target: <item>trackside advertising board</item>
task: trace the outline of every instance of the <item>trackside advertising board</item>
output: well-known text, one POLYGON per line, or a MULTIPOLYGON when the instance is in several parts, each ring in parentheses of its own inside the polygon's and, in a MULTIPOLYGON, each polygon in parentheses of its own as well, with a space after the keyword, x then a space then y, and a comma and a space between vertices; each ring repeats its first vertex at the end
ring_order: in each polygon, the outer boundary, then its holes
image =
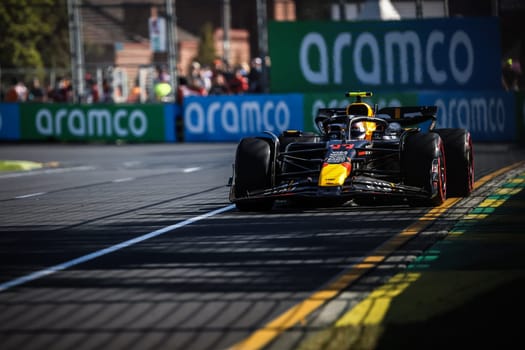
POLYGON ((516 141, 516 102, 515 94, 511 92, 499 91, 464 91, 439 92, 424 92, 419 94, 418 104, 423 105, 434 105, 438 107, 437 120, 436 128, 464 128, 470 131, 474 142, 485 141, 499 141, 503 142, 512 141, 516 141))
POLYGON ((184 136, 184 141, 239 141, 242 137, 255 135, 264 131, 270 131, 277 134, 287 129, 303 129, 303 96, 299 94, 273 95, 255 95, 216 96, 190 96, 185 98, 183 106, 184 136))
POLYGON ((19 105, 15 103, 6 103, 4 104, 0 104, 0 140, 18 140, 20 137, 20 132, 19 109, 19 105))
MULTIPOLYGON (((334 107, 344 107, 353 100, 345 97, 342 92, 296 94, 187 97, 183 107, 173 104, 131 105, 89 105, 0 103, 0 140, 39 141, 88 141, 172 142, 177 141, 198 142, 238 142, 242 137, 255 135, 267 130, 277 134, 287 129, 315 131, 314 120, 319 108, 334 107), (182 115, 183 126, 179 129, 184 139, 177 139, 175 122, 182 115)), ((471 132, 475 142, 525 142, 525 95, 521 93, 507 92, 500 90, 474 91, 457 90, 453 91, 417 91, 402 93, 379 93, 363 100, 380 108, 387 106, 405 106, 434 105, 438 107, 436 127, 442 128, 455 127, 466 128, 471 132)))
POLYGON ((20 104, 20 140, 27 140, 92 141, 110 141, 123 140, 133 142, 169 142, 175 140, 174 113, 175 106, 171 105, 168 109, 165 105, 158 104, 144 105, 119 105, 109 104, 87 105, 57 104, 20 104))
POLYGON ((491 90, 501 88, 500 43, 499 23, 497 18, 469 18, 425 19, 396 21, 321 22, 317 21, 295 22, 269 22, 269 52, 273 62, 270 70, 271 92, 319 92, 369 89, 373 91, 384 90, 458 90, 463 89, 491 90))

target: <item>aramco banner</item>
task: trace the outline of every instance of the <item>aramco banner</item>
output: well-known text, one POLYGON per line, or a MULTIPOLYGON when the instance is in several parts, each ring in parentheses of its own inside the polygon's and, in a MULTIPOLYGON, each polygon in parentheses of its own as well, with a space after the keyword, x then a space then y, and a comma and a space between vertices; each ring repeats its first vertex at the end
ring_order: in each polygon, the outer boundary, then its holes
POLYGON ((418 97, 418 105, 429 105, 438 107, 436 128, 464 128, 470 131, 474 142, 496 141, 501 142, 515 141, 517 136, 516 127, 516 98, 514 93, 502 91, 471 91, 457 90, 459 91, 439 92, 434 91, 420 93, 418 97))
POLYGON ((162 142, 175 140, 174 131, 174 105, 126 105, 107 104, 89 105, 55 104, 20 104, 20 140, 93 141, 111 141, 122 140, 134 142, 162 142))
POLYGON ((20 140, 20 127, 19 108, 19 104, 15 103, 6 103, 4 104, 0 103, 0 140, 20 140))
POLYGON ((499 22, 497 18, 457 18, 391 21, 325 22, 312 21, 296 22, 269 22, 269 51, 272 61, 270 73, 272 92, 310 92, 345 91, 361 89, 384 90, 414 90, 501 89, 500 42, 499 22))
POLYGON ((201 96, 189 96, 184 99, 183 113, 184 123, 184 141, 237 141, 246 136, 251 136, 265 131, 269 131, 277 135, 288 129, 303 129, 303 96, 299 94, 271 95, 245 94, 247 95, 201 96))

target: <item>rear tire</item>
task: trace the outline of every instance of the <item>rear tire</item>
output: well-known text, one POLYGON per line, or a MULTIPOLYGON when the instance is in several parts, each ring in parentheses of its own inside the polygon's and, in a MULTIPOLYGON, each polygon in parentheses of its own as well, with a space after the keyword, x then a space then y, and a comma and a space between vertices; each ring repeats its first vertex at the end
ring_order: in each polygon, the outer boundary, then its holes
POLYGON ((402 168, 404 176, 404 184, 407 185, 422 188, 428 193, 428 198, 408 198, 409 205, 414 206, 437 206, 442 204, 446 198, 446 169, 444 145, 438 133, 413 133, 406 137, 401 159, 402 168))
POLYGON ((470 195, 473 189, 474 181, 474 161, 472 141, 470 133, 464 129, 448 128, 450 129, 436 129, 435 132, 439 134, 443 140, 445 151, 447 169, 446 173, 447 177, 447 197, 466 197, 470 195))
POLYGON ((274 199, 249 199, 250 192, 257 190, 263 190, 271 187, 271 149, 269 143, 261 139, 251 137, 242 139, 237 148, 235 162, 234 192, 235 198, 235 206, 241 211, 267 211, 272 209, 274 203, 274 199))

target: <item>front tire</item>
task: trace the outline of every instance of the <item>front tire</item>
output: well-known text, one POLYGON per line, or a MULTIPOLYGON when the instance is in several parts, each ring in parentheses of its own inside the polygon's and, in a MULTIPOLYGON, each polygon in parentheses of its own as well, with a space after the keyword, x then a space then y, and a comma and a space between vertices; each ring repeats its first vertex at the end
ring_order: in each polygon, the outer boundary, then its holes
POLYGON ((404 184, 424 189, 429 195, 425 198, 408 198, 409 205, 414 206, 436 206, 440 205, 445 201, 447 191, 445 153, 444 146, 441 137, 436 133, 418 133, 420 132, 407 135, 404 145, 401 162, 404 175, 404 184))
POLYGON ((238 210, 243 211, 267 211, 272 209, 274 202, 272 199, 250 199, 250 194, 257 190, 263 190, 271 187, 272 182, 271 179, 271 149, 269 143, 261 139, 251 137, 242 139, 237 148, 235 160, 234 193, 234 201, 238 210))

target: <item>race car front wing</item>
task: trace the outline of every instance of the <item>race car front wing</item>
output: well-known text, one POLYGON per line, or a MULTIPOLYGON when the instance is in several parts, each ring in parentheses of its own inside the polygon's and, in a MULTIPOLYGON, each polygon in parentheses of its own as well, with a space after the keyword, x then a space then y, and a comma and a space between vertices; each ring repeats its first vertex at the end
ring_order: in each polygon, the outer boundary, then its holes
POLYGON ((245 197, 234 197, 234 190, 230 191, 230 201, 235 202, 245 200, 254 200, 268 198, 281 199, 285 200, 291 198, 320 198, 327 199, 346 198, 350 199, 358 197, 375 196, 381 196, 421 198, 428 198, 429 193, 422 188, 399 184, 365 176, 358 176, 348 180, 341 186, 319 186, 316 180, 311 178, 290 181, 271 188, 249 192, 245 197))

